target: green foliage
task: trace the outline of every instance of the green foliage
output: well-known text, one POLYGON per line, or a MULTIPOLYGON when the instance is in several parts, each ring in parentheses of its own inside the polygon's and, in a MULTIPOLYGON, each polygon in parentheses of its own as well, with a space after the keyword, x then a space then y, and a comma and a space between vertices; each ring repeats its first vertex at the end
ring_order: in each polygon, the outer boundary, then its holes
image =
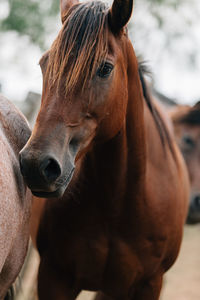
POLYGON ((44 36, 46 32, 46 27, 49 19, 58 14, 59 8, 59 1, 55 0, 7 0, 9 4, 9 13, 7 17, 1 21, 0 27, 2 31, 14 30, 23 35, 28 35, 33 43, 37 44, 41 47, 45 46, 44 45, 44 36))
MULTIPOLYGON (((45 43, 45 39, 50 29, 50 23, 57 22, 58 16, 59 6, 60 0, 5 0, 9 5, 9 13, 7 17, 0 21, 0 30, 5 31, 13 30, 17 32, 22 35, 28 35, 30 39, 33 43, 38 45, 42 48, 46 47, 45 43)), ((189 0, 134 0, 136 4, 143 3, 148 5, 150 10, 151 14, 157 22, 159 27, 162 28, 164 21, 163 15, 159 12, 163 7, 166 8, 176 9, 184 2, 189 0)))

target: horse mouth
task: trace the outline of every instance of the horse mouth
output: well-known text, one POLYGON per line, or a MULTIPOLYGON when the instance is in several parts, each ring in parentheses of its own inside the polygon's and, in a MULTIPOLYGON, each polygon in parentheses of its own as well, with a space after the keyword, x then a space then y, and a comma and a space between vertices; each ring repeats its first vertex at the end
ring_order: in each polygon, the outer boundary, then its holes
POLYGON ((61 187, 59 188, 53 192, 36 191, 31 190, 33 191, 31 191, 34 196, 41 198, 61 198, 63 195, 66 188, 67 187, 62 188, 64 187, 61 187))
POLYGON ((71 180, 74 173, 74 169, 76 168, 73 168, 70 173, 65 180, 61 186, 54 191, 45 191, 39 190, 39 191, 31 189, 32 194, 37 197, 40 198, 61 198, 63 195, 65 191, 71 180))

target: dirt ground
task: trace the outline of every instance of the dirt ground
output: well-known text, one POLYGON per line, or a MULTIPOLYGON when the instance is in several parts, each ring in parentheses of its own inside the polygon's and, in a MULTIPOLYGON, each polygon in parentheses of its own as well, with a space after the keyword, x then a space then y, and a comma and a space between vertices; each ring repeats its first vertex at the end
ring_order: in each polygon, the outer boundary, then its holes
MULTIPOLYGON (((179 257, 173 267, 169 270, 164 279, 164 282, 160 300, 200 300, 200 225, 196 225, 194 226, 185 226, 184 237, 179 257)), ((34 294, 35 286, 34 281, 35 283, 38 262, 38 258, 36 254, 31 256, 27 274, 24 279, 22 283, 22 291, 17 298, 17 300, 35 300, 38 298, 32 294, 34 294)), ((82 292, 77 299, 80 300, 92 300, 94 296, 94 293, 82 292)))
POLYGON ((162 295, 160 300, 200 300, 200 224, 195 226, 185 226, 184 237, 179 257, 173 267, 167 272, 163 287, 162 295))

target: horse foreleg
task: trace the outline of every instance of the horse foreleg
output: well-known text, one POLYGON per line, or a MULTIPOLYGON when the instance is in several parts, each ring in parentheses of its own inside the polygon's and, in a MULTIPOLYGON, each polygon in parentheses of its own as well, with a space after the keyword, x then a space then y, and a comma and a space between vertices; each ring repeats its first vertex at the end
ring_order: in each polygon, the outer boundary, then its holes
POLYGON ((159 275, 144 283, 140 286, 140 288, 133 289, 133 295, 131 292, 129 296, 125 297, 121 297, 111 298, 101 292, 98 293, 94 299, 95 300, 129 300, 158 300, 159 298, 162 286, 162 281, 163 275, 159 275))
POLYGON ((150 280, 145 282, 138 290, 136 288, 136 293, 135 291, 134 296, 131 297, 131 300, 158 300, 159 298, 162 286, 162 282, 163 276, 161 275, 159 276, 157 276, 150 280))
POLYGON ((41 300, 72 300, 76 299, 76 298, 80 291, 71 287, 71 286, 67 284, 66 279, 60 274, 54 270, 50 263, 45 262, 42 258, 41 261, 39 268, 38 281, 38 299, 41 300))

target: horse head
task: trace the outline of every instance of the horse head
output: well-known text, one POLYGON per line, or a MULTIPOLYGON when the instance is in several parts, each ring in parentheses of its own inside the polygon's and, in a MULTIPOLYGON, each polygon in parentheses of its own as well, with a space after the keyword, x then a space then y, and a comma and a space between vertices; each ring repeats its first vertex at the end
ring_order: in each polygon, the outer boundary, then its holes
MULTIPOLYGON (((137 69, 137 61, 127 34, 126 25, 132 13, 132 1, 115 0, 110 9, 103 3, 98 1, 85 3, 69 0, 62 0, 61 5, 61 18, 63 23, 62 28, 52 46, 44 55, 40 61, 43 77, 43 90, 41 106, 32 135, 20 154, 21 171, 29 187, 36 196, 47 197, 58 197, 62 196, 73 175, 76 166, 95 143, 104 142, 114 137, 121 129, 125 121, 128 99, 128 88, 129 76, 134 77, 137 69), (128 68, 131 62, 132 67, 128 68)), ((132 80, 132 90, 136 81, 132 80)))

